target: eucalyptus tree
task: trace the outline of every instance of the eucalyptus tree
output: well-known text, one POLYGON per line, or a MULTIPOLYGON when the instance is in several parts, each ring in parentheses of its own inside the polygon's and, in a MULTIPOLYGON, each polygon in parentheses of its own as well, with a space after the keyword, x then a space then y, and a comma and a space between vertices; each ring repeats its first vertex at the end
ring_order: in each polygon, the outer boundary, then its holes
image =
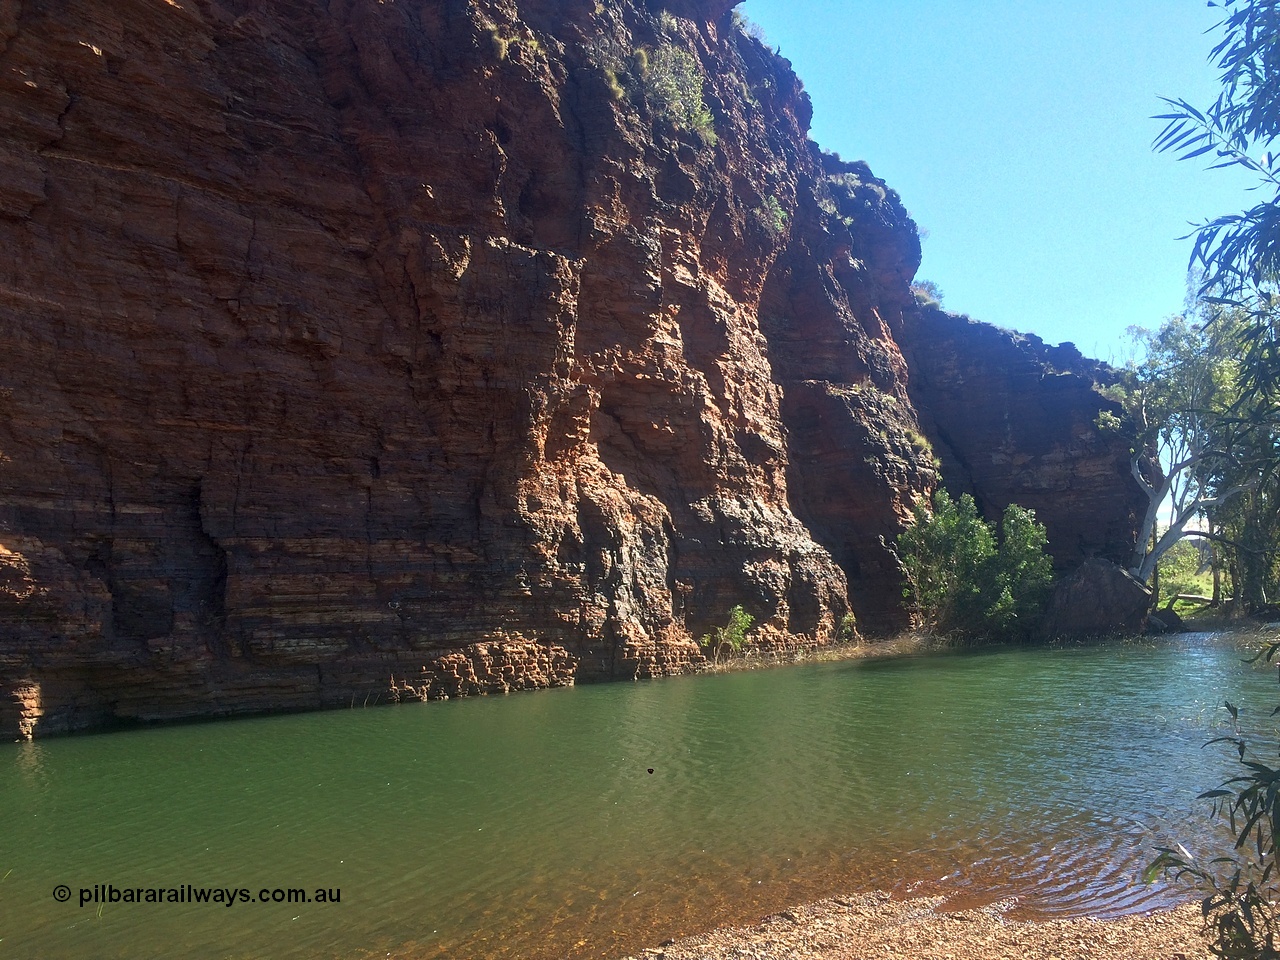
POLYGON ((1181 160, 1209 157, 1211 170, 1235 166, 1254 173, 1262 199, 1243 212, 1224 214, 1202 223, 1194 230, 1190 266, 1200 277, 1200 294, 1206 301, 1245 310, 1240 341, 1243 389, 1273 396, 1280 394, 1280 341, 1276 305, 1280 272, 1280 162, 1276 142, 1280 135, 1280 0, 1210 0, 1208 5, 1223 10, 1222 37, 1209 56, 1220 70, 1221 91, 1215 101, 1202 111, 1183 99, 1163 98, 1170 112, 1155 117, 1166 122, 1153 144, 1157 151, 1174 153, 1181 160))
POLYGON ((1215 101, 1203 110, 1182 99, 1165 98, 1164 126, 1154 143, 1155 150, 1175 153, 1181 161, 1208 157, 1211 169, 1238 167, 1255 174, 1261 199, 1249 209, 1208 220, 1196 227, 1189 264, 1200 274, 1200 295, 1209 308, 1206 327, 1233 325, 1231 337, 1219 337, 1220 344, 1230 340, 1236 391, 1231 408, 1218 412, 1219 425, 1213 445, 1223 455, 1205 463, 1196 483, 1197 489, 1214 489, 1214 498, 1235 490, 1227 501, 1200 504, 1207 515, 1235 527, 1236 573, 1247 599, 1255 606, 1263 601, 1265 537, 1274 496, 1270 495, 1280 457, 1274 439, 1280 414, 1280 300, 1276 278, 1280 277, 1280 178, 1276 142, 1280 135, 1280 0, 1211 0, 1209 6, 1222 10, 1221 36, 1208 57, 1220 70, 1221 90, 1215 101))
POLYGON ((1280 304, 1273 301, 1249 311, 1236 307, 1209 305, 1209 328, 1218 337, 1218 351, 1228 369, 1224 399, 1231 401, 1216 415, 1217 444, 1231 453, 1217 462, 1212 480, 1216 489, 1238 493, 1206 511, 1221 544, 1226 547, 1234 592, 1245 610, 1254 611, 1266 606, 1276 594, 1275 570, 1280 532, 1280 410, 1275 392, 1256 381, 1256 365, 1250 362, 1245 337, 1263 319, 1270 323, 1280 304))
POLYGON ((1130 569, 1144 583, 1150 580, 1162 555, 1187 534, 1189 526, 1242 492, 1239 484, 1223 486, 1219 483, 1236 455, 1222 429, 1224 411, 1230 407, 1238 374, 1234 358, 1221 348, 1227 339, 1222 324, 1213 329, 1175 316, 1155 331, 1131 327, 1130 334, 1144 353, 1142 361, 1134 364, 1125 405, 1138 428, 1140 442, 1131 460, 1132 474, 1149 499, 1130 569), (1157 534, 1157 523, 1166 510, 1169 516, 1165 529, 1157 534), (1160 465, 1156 471, 1143 466, 1151 462, 1160 465))
MULTIPOLYGON (((1212 155, 1214 167, 1240 166, 1256 174, 1263 198, 1250 209, 1205 222, 1197 228, 1190 263, 1203 269, 1202 294, 1209 300, 1240 311, 1240 395, 1227 420, 1237 430, 1236 451, 1252 449, 1259 457, 1250 496, 1260 497, 1275 483, 1275 399, 1280 393, 1280 352, 1276 330, 1276 279, 1280 274, 1280 179, 1273 167, 1272 145, 1280 134, 1280 0, 1217 0, 1208 4, 1223 10, 1222 37, 1209 56, 1221 70, 1221 91, 1215 102, 1202 112, 1184 100, 1167 100, 1166 125, 1154 144, 1156 149, 1176 152, 1181 160, 1212 155)), ((1228 823, 1236 842, 1232 852, 1204 863, 1182 848, 1163 848, 1147 877, 1164 872, 1193 881, 1203 893, 1202 909, 1214 954, 1223 958, 1280 958, 1280 918, 1276 911, 1280 832, 1280 770, 1272 766, 1270 744, 1264 753, 1253 750, 1237 727, 1230 738, 1240 763, 1238 775, 1200 796, 1213 802, 1213 816, 1228 823)), ((1280 644, 1271 644, 1265 658, 1273 662, 1280 644)), ((1232 483, 1226 468, 1216 482, 1232 483)), ((1227 703, 1234 725, 1239 709, 1227 703)), ((1230 509, 1226 503, 1216 506, 1224 515, 1230 509)))
POLYGON ((1156 150, 1176 153, 1181 161, 1209 156, 1212 169, 1237 166, 1256 174, 1262 195, 1270 195, 1247 210, 1206 221, 1197 228, 1190 263, 1203 269, 1201 292, 1244 303, 1253 291, 1264 289, 1280 271, 1280 173, 1274 169, 1273 143, 1280 135, 1280 3, 1275 0, 1210 0, 1208 6, 1223 10, 1222 38, 1211 51, 1210 58, 1221 71, 1221 92, 1213 104, 1201 111, 1183 99, 1163 98, 1170 112, 1156 116, 1167 123, 1153 144, 1156 150))
POLYGON ((1130 333, 1145 355, 1132 365, 1124 404, 1140 431, 1132 462, 1133 474, 1149 497, 1141 536, 1131 562, 1131 573, 1149 582, 1163 555, 1185 536, 1207 538, 1227 554, 1234 584, 1247 610, 1266 604, 1275 543, 1280 535, 1280 445, 1280 416, 1268 394, 1250 387, 1244 339, 1255 316, 1243 308, 1203 303, 1197 317, 1171 317, 1156 332, 1132 327, 1130 333), (1159 464, 1160 470, 1142 469, 1143 462, 1159 464))

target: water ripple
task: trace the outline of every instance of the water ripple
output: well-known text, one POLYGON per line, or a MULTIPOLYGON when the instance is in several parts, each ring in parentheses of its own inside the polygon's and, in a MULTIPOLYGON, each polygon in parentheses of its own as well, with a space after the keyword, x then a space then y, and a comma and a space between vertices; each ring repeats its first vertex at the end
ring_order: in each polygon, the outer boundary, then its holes
POLYGON ((0 779, 8 819, 21 827, 0 837, 0 872, 13 868, 0 916, 9 955, 83 957, 191 956, 202 957, 606 957, 719 923, 740 921, 840 891, 874 888, 950 895, 958 905, 1016 896, 1022 916, 1119 915, 1184 898, 1184 892, 1137 881, 1157 845, 1188 837, 1209 841, 1197 793, 1226 776, 1229 758, 1200 745, 1216 731, 1224 698, 1270 710, 1275 678, 1246 668, 1230 645, 1192 636, 1157 645, 997 651, 893 661, 814 665, 782 670, 557 691, 506 698, 173 728, 4 748, 0 779), (325 885, 343 888, 342 910, 238 911, 233 924, 209 909, 109 911, 94 919, 53 903, 47 892, 54 884, 141 881, 163 884, 325 885))

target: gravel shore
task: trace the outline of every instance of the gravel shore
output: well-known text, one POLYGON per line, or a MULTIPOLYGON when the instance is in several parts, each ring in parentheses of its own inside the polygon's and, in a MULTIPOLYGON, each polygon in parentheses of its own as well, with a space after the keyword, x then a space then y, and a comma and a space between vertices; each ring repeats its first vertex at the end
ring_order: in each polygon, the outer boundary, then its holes
POLYGON ((894 900, 887 894, 875 893, 829 899, 769 916, 755 926, 722 929, 651 948, 626 960, 857 960, 897 957, 919 960, 1067 960, 1103 958, 1110 960, 1200 960, 1211 956, 1201 932, 1200 907, 1191 904, 1169 911, 1110 920, 1080 919, 1029 922, 1007 919, 1003 904, 947 913, 944 898, 894 900))

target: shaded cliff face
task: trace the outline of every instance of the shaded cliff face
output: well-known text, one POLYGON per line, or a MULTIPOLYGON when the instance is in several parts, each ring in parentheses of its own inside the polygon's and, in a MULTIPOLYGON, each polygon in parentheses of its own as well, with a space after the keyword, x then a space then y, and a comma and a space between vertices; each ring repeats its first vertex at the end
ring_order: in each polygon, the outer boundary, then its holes
POLYGON ((732 26, 727 0, 653 4, 552 0, 434 2, 197 0, 0 0, 0 501, 0 731, 32 734, 135 718, 319 707, 396 696, 439 696, 684 671, 703 659, 694 640, 740 603, 757 618, 759 643, 778 648, 827 643, 850 611, 875 630, 902 624, 898 574, 882 545, 937 477, 921 447, 899 343, 920 245, 897 196, 864 167, 825 156, 805 137, 811 107, 789 66, 732 26))
POLYGON ((1120 405, 1098 393, 1098 387, 1114 381, 1114 373, 1098 362, 1085 358, 1070 344, 1047 346, 1035 336, 1020 335, 928 307, 911 314, 899 338, 911 364, 911 396, 938 459, 948 488, 954 496, 970 493, 984 515, 995 520, 1009 502, 1033 509, 1048 533, 1049 549, 1059 570, 1071 568, 1088 558, 1103 558, 1124 566, 1129 562, 1148 500, 1131 477, 1132 436, 1124 431, 1099 428, 1098 417, 1105 411, 1119 420, 1125 416, 1120 405))

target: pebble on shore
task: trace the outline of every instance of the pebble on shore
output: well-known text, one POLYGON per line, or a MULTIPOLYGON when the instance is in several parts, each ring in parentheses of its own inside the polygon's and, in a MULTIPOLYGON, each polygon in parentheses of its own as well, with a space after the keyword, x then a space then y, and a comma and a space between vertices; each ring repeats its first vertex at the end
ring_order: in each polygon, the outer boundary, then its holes
POLYGON ((1200 960, 1211 956, 1204 937, 1199 907, 1191 904, 1169 911, 1104 920, 1090 918, 1021 922, 1006 917, 1007 903, 947 913, 943 897, 894 901, 888 894, 874 893, 824 900, 767 917, 755 926, 721 929, 648 949, 626 960, 870 960, 874 958, 907 957, 917 960, 1088 960, 1200 960))

